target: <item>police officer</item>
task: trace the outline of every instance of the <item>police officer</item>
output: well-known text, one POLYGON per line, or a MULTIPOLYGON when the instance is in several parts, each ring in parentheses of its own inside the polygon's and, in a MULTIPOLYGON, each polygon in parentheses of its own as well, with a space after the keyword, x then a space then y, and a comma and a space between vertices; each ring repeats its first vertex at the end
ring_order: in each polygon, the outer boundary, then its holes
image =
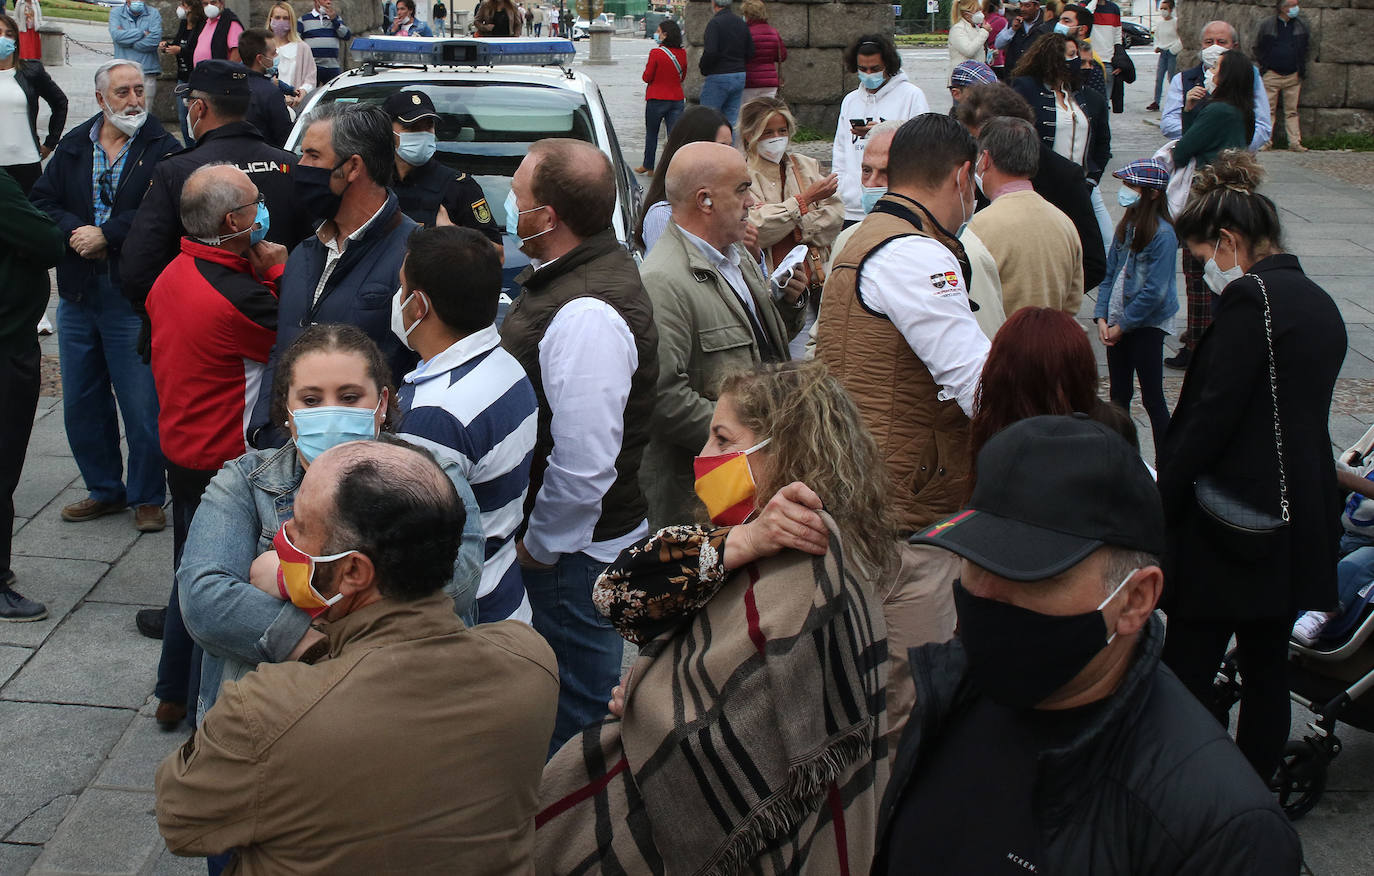
POLYGON ((180 192, 187 178, 199 167, 216 162, 228 162, 246 173, 264 197, 272 221, 265 239, 291 247, 311 232, 308 219, 292 198, 292 171, 298 156, 270 144, 256 127, 244 120, 251 102, 250 71, 240 64, 222 60, 206 60, 195 66, 187 83, 176 87, 188 104, 187 124, 196 145, 172 154, 158 164, 148 190, 140 204, 123 247, 121 262, 122 291, 144 318, 144 330, 139 342, 140 351, 147 354, 148 331, 144 303, 154 281, 179 252, 180 239, 185 233, 179 217, 180 192))
POLYGON ((480 184, 467 173, 456 172, 434 157, 437 145, 435 131, 438 114, 429 96, 421 91, 407 90, 394 93, 384 102, 384 110, 391 119, 396 142, 395 177, 392 187, 405 214, 425 227, 450 224, 473 228, 485 236, 502 252, 502 234, 494 219, 480 184))

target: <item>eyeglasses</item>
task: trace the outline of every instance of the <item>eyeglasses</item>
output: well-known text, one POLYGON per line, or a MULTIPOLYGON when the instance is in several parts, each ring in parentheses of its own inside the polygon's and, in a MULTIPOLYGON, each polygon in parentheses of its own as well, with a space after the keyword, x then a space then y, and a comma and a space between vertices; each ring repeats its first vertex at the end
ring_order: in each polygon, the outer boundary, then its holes
POLYGON ((265 204, 265 196, 260 193, 256 200, 233 208, 229 212, 237 212, 248 207, 253 206, 261 205, 265 204))

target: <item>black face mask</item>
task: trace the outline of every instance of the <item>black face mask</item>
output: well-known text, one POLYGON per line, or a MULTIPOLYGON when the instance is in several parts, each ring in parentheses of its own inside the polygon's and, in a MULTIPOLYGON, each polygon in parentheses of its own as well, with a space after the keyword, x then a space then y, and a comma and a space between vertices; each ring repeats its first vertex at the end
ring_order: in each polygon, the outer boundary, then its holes
POLYGON ((293 196, 313 220, 330 220, 336 216, 342 199, 342 193, 334 193, 330 187, 331 175, 345 164, 348 158, 331 168, 297 165, 292 168, 292 180, 293 196))
POLYGON ((996 703, 1012 709, 1032 709, 1074 679, 1115 636, 1109 636, 1102 608, 1117 596, 1134 571, 1094 611, 1075 615, 1048 615, 969 593, 957 579, 954 585, 954 597, 959 623, 959 637, 967 654, 969 678, 980 692, 996 703))
POLYGON ((1068 81, 1070 88, 1076 89, 1081 75, 1082 65, 1080 58, 1065 59, 1065 67, 1068 74, 1068 81))

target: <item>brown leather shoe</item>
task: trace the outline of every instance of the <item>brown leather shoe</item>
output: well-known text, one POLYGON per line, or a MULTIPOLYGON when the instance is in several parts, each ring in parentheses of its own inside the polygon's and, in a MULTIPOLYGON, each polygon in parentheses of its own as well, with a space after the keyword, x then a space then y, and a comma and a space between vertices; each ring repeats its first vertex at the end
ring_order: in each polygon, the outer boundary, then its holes
POLYGON ((155 714, 155 719, 163 731, 175 731, 185 718, 187 713, 186 705, 167 701, 160 701, 155 714))
POLYGON ((135 509, 134 518, 135 527, 138 531, 147 533, 162 531, 166 526, 166 516, 162 507, 155 505, 140 505, 135 509))
POLYGON ((89 497, 64 507, 61 512, 62 519, 69 522, 84 522, 108 515, 124 512, 126 505, 97 501, 89 497))

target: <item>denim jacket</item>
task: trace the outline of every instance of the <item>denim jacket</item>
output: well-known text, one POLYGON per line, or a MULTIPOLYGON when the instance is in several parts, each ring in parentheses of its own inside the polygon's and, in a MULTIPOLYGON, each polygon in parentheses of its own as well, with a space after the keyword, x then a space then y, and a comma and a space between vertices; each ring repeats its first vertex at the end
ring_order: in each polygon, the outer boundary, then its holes
MULTIPOLYGON (((189 633, 204 651, 197 716, 199 722, 215 703, 222 681, 239 679, 261 662, 284 662, 311 624, 310 616, 290 602, 268 595, 248 582, 252 561, 272 547, 272 540, 280 526, 292 517, 295 495, 304 474, 293 442, 282 447, 250 452, 225 464, 207 488, 196 511, 177 574, 181 610, 189 633)), ((454 483, 468 513, 452 582, 446 589, 463 621, 471 625, 475 611, 475 599, 484 557, 484 543, 478 506, 469 485, 452 463, 442 465, 454 483)))
POLYGON ((1160 326, 1176 314, 1179 308, 1177 297, 1175 264, 1178 241, 1173 226, 1161 219, 1153 238, 1140 253, 1135 253, 1129 248, 1135 227, 1126 228, 1125 240, 1113 238, 1107 257, 1106 276, 1098 288, 1094 319, 1107 319, 1114 285, 1119 272, 1125 269, 1124 310, 1119 324, 1124 334, 1144 327, 1160 326))

